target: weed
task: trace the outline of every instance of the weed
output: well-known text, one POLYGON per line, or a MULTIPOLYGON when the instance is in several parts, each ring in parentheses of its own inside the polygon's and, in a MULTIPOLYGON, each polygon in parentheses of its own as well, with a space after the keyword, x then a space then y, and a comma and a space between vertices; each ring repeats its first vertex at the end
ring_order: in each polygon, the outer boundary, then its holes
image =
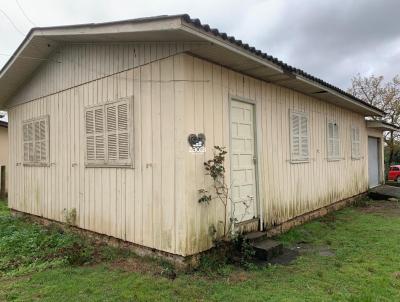
POLYGON ((364 208, 368 206, 371 201, 372 200, 368 197, 364 197, 366 198, 360 198, 356 200, 353 204, 353 207, 359 208, 358 207, 364 208))
POLYGON ((96 262, 98 259, 112 259, 117 252, 107 247, 94 244, 69 230, 65 231, 55 224, 51 224, 46 227, 33 223, 29 219, 23 218, 19 218, 11 216, 4 203, 0 202, 0 275, 18 275, 41 270, 63 266, 72 265, 79 265, 96 262))
POLYGON ((64 217, 66 224, 72 226, 76 225, 77 213, 77 212, 76 208, 72 208, 71 210, 64 209, 64 217))

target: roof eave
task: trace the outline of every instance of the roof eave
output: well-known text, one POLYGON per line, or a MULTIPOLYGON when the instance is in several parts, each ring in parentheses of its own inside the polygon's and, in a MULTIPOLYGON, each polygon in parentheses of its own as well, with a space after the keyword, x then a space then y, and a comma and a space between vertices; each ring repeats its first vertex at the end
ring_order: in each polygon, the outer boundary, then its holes
MULTIPOLYGON (((343 91, 286 64, 236 39, 200 23, 198 19, 192 19, 187 15, 175 15, 173 16, 161 16, 96 24, 94 23, 75 25, 38 28, 32 29, 0 72, 0 82, 7 76, 6 81, 15 85, 0 96, 0 109, 4 108, 4 104, 16 89, 23 84, 14 73, 9 72, 10 68, 18 70, 18 66, 24 63, 22 55, 27 47, 38 39, 54 40, 55 46, 66 37, 73 35, 83 36, 88 35, 92 36, 107 34, 145 32, 153 30, 161 31, 174 30, 191 35, 195 38, 208 42, 219 51, 219 58, 223 58, 225 49, 233 56, 241 61, 253 62, 250 64, 262 70, 263 75, 241 69, 231 62, 231 68, 257 78, 291 88, 322 100, 345 105, 348 109, 353 110, 368 116, 383 116, 384 112, 358 99, 351 97, 343 91), (324 95, 319 94, 318 90, 324 90, 324 95), (31 40, 36 37, 35 41, 31 40)), ((51 50, 42 48, 38 53, 38 57, 47 58, 51 50)), ((31 63, 28 72, 35 68, 35 64, 31 63)))
MULTIPOLYGON (((295 73, 284 69, 276 64, 260 57, 253 53, 231 43, 211 33, 206 33, 200 28, 198 28, 189 22, 182 22, 182 28, 191 34, 199 36, 211 43, 218 45, 255 61, 281 74, 285 74, 289 77, 312 86, 317 90, 323 90, 335 97, 340 98, 344 101, 349 103, 353 106, 358 108, 358 111, 366 116, 372 116, 383 117, 384 112, 366 103, 365 104, 359 100, 354 100, 349 97, 334 90, 326 86, 313 81, 295 73)), ((318 96, 314 95, 312 96, 318 98, 318 96)))
POLYGON ((400 127, 396 126, 397 125, 392 124, 382 121, 371 120, 367 120, 366 122, 367 128, 376 129, 382 131, 396 131, 396 132, 400 131, 400 127))
POLYGON ((367 104, 364 104, 359 101, 354 100, 347 96, 339 93, 333 90, 328 87, 312 81, 303 77, 304 76, 296 75, 296 79, 309 84, 332 95, 333 96, 337 97, 350 104, 360 108, 366 116, 370 116, 383 117, 385 113, 381 110, 377 108, 375 108, 367 104))

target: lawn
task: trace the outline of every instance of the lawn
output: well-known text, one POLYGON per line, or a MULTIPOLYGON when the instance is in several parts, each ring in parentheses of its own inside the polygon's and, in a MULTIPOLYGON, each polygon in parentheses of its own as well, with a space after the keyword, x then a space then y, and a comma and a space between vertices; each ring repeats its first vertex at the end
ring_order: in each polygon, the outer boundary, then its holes
POLYGON ((44 228, 23 220, 11 217, 4 203, 0 203, 0 300, 21 301, 39 300, 44 301, 389 301, 400 300, 400 206, 393 202, 370 202, 364 207, 348 208, 297 228, 278 238, 288 247, 301 249, 300 256, 288 265, 248 265, 244 268, 207 262, 196 272, 175 274, 170 266, 158 261, 141 258, 126 252, 92 244, 68 232, 63 232, 54 227, 44 228))

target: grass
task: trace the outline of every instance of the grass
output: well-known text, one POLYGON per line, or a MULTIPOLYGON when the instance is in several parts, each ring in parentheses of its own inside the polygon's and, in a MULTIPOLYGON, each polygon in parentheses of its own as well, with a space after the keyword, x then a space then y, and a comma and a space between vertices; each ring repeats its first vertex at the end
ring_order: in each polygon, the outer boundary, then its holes
POLYGON ((36 224, 26 219, 12 217, 4 201, 0 201, 0 277, 8 277, 12 276, 17 277, 32 272, 42 271, 51 268, 64 267, 74 265, 80 265, 89 264, 112 258, 117 250, 104 245, 94 244, 75 234, 64 230, 55 225, 51 225, 44 227, 36 224))
POLYGON ((400 236, 398 232, 400 224, 400 211, 366 211, 362 208, 349 208, 292 230, 279 238, 287 247, 302 243, 312 247, 325 246, 335 253, 331 257, 321 256, 316 249, 311 249, 288 266, 272 265, 251 266, 248 270, 224 264, 216 268, 213 263, 204 262, 202 270, 190 273, 178 273, 175 278, 168 278, 169 267, 156 262, 131 255, 121 255, 115 252, 113 257, 99 257, 102 253, 109 254, 101 248, 95 253, 83 239, 74 235, 40 227, 19 219, 11 218, 3 203, 0 207, 0 273, 0 300, 19 301, 58 301, 210 301, 389 301, 400 300, 400 236), (76 241, 82 247, 78 250, 85 261, 69 261, 68 254, 55 252, 74 245, 76 241), (17 267, 10 265, 13 259, 19 259, 17 267))

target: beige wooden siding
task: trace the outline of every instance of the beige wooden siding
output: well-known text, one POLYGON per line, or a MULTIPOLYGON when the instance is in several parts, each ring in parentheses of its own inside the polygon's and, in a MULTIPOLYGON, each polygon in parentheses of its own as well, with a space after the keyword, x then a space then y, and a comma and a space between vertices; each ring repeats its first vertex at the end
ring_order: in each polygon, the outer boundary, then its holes
POLYGON ((0 167, 2 166, 6 166, 6 179, 5 190, 8 191, 8 179, 9 167, 8 163, 9 159, 9 153, 8 144, 9 146, 8 139, 8 129, 9 128, 0 126, 0 167))
MULTIPOLYGON (((367 156, 367 134, 364 120, 362 116, 339 107, 273 84, 262 82, 209 62, 188 55, 183 57, 185 62, 185 77, 188 81, 184 83, 185 105, 185 118, 186 136, 190 133, 206 133, 206 154, 195 154, 186 152, 186 209, 188 233, 187 253, 191 254, 210 247, 209 227, 213 225, 222 232, 223 210, 218 201, 212 201, 209 206, 197 203, 199 196, 197 190, 204 187, 210 191, 210 176, 204 176, 203 162, 211 158, 214 145, 227 146, 229 151, 229 100, 230 96, 251 100, 256 102, 256 115, 259 162, 260 199, 264 223, 268 226, 282 222, 299 215, 331 203, 366 191, 368 187, 367 156), (307 112, 309 119, 310 141, 310 161, 305 163, 291 163, 290 152, 290 129, 289 110, 307 112), (333 119, 338 123, 340 140, 340 159, 336 161, 327 161, 327 121, 333 119), (361 141, 361 160, 351 159, 351 129, 353 125, 360 127, 361 141)), ((227 174, 229 184, 229 155, 227 174)))
MULTIPOLYGON (((181 56, 177 55, 145 64, 143 59, 141 66, 80 85, 13 107, 9 111, 11 146, 10 160, 13 168, 10 172, 10 207, 17 210, 30 213, 59 221, 66 221, 66 213, 75 208, 77 212, 77 226, 100 233, 106 234, 142 245, 177 254, 184 254, 186 250, 185 215, 184 208, 179 202, 183 201, 185 196, 185 188, 182 184, 185 180, 184 151, 186 140, 183 125, 184 121, 183 68, 181 56), (133 117, 134 127, 134 168, 85 168, 85 137, 84 121, 85 107, 132 96, 134 103, 133 117), (26 167, 21 164, 23 159, 22 138, 22 121, 47 114, 50 120, 50 167, 26 167)), ((104 68, 99 60, 96 69, 104 68)), ((168 48, 168 54, 176 51, 168 48)))
MULTIPOLYGON (((109 55, 99 56, 96 60, 88 59, 82 53, 83 61, 90 61, 95 70, 106 70, 111 74, 97 78, 89 68, 79 68, 73 63, 66 69, 58 63, 46 72, 43 66, 11 103, 9 114, 9 129, 11 149, 9 183, 11 208, 65 222, 65 212, 77 209, 77 225, 82 228, 109 235, 153 248, 181 255, 195 254, 212 246, 212 225, 220 234, 223 229, 223 206, 216 201, 206 205, 198 203, 198 189, 211 187, 211 178, 204 175, 203 161, 211 158, 214 145, 229 146, 229 96, 252 100, 255 102, 259 163, 260 204, 266 226, 278 223, 333 202, 365 191, 368 187, 367 158, 367 133, 362 116, 285 88, 248 77, 220 66, 186 54, 173 55, 179 51, 176 43, 160 48, 145 48, 144 57, 128 52, 127 60, 134 63, 126 71, 114 66, 118 60, 109 55), (134 168, 85 168, 85 140, 84 121, 85 107, 133 95, 134 149, 134 168), (22 121, 44 115, 50 115, 50 167, 26 167, 22 165, 22 121), (308 112, 310 141, 310 159, 308 163, 290 163, 290 132, 289 111, 291 110, 308 112), (327 120, 335 119, 339 126, 341 157, 338 161, 327 161, 327 120), (206 153, 190 153, 186 137, 191 133, 206 133, 206 153), (361 160, 351 160, 351 127, 355 125, 360 127, 361 141, 361 160)), ((227 161, 227 181, 230 182, 229 155, 227 161)), ((76 45, 70 45, 65 52, 69 54, 76 45)), ((84 46, 85 52, 93 46, 84 46)))
POLYGON ((195 48, 201 47, 202 43, 180 42, 150 42, 148 43, 128 43, 80 44, 72 43, 60 46, 52 53, 45 63, 41 65, 38 69, 11 100, 11 106, 27 101, 32 100, 73 87, 119 72, 123 71, 164 58, 195 48))

